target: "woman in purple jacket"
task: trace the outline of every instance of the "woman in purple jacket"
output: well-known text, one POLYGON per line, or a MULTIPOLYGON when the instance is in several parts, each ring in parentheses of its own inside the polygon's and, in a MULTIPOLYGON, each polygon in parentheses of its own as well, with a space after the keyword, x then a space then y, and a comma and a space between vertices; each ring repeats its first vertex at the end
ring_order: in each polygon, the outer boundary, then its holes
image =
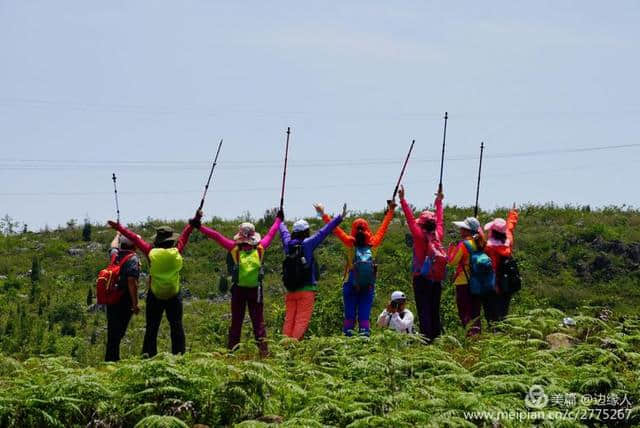
MULTIPOLYGON (((286 258, 283 264, 283 280, 288 291, 285 298, 286 311, 283 327, 283 334, 297 340, 302 339, 308 327, 313 311, 317 289, 318 274, 313 252, 332 232, 342 221, 347 212, 345 203, 342 214, 334 218, 311 237, 308 221, 302 220, 296 221, 293 226, 293 234, 290 234, 284 222, 279 224, 279 229, 286 258)), ((317 203, 316 210, 321 206, 317 203)))

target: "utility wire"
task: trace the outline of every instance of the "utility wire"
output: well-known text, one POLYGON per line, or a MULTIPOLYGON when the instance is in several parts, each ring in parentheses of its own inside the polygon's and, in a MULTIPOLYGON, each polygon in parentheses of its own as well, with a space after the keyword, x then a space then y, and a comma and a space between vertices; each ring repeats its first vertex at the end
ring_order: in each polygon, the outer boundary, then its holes
MULTIPOLYGON (((149 169, 160 169, 197 170, 204 166, 208 166, 208 162, 189 160, 102 160, 98 161, 69 159, 65 160, 23 159, 0 158, 0 167, 4 170, 55 170, 77 168, 112 168, 116 166, 120 168, 149 169)), ((577 148, 539 150, 535 151, 498 153, 485 155, 485 159, 505 159, 553 155, 557 154, 580 153, 626 149, 640 147, 640 143, 624 144, 577 148)), ((393 165, 397 164, 397 159, 385 158, 363 159, 356 160, 334 159, 291 161, 291 166, 298 168, 318 168, 393 165)), ((281 160, 229 160, 220 165, 221 168, 229 169, 281 168, 281 160)), ((478 156, 450 156, 445 159, 448 161, 466 161, 477 160, 478 156)), ((412 160, 412 163, 430 163, 439 162, 440 158, 417 158, 412 160)))

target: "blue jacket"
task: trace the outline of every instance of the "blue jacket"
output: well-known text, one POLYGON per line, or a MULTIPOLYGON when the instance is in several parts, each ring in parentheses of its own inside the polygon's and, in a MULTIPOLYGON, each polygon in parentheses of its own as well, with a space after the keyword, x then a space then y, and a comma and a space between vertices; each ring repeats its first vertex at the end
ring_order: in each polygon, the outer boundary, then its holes
MULTIPOLYGON (((313 252, 332 232, 343 220, 341 215, 338 215, 325 225, 313 235, 303 240, 302 243, 303 252, 308 264, 310 264, 312 268, 312 285, 316 285, 318 276, 316 265, 314 262, 314 257, 313 252)), ((300 245, 300 239, 292 239, 289 231, 283 221, 279 226, 280 235, 282 240, 283 247, 285 254, 288 254, 291 246, 300 245)))

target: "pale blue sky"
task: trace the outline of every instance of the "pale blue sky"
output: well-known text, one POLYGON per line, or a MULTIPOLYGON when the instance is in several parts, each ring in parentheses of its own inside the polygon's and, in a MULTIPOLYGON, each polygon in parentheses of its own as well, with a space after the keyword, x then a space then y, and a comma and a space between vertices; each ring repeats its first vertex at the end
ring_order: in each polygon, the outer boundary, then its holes
POLYGON ((453 159, 445 165, 445 189, 448 203, 471 205, 475 196, 476 160, 480 140, 487 145, 481 204, 485 208, 528 202, 640 205, 639 193, 634 190, 640 164, 640 102, 639 77, 640 5, 636 0, 607 3, 593 1, 481 2, 370 1, 320 2, 111 1, 107 2, 0 0, 0 180, 0 211, 34 227, 60 224, 71 218, 101 221, 114 216, 111 171, 119 175, 123 221, 136 221, 147 217, 186 218, 195 210, 218 139, 225 137, 219 170, 205 208, 207 214, 233 218, 247 210, 256 215, 278 203, 285 127, 292 126, 287 217, 313 215, 312 202, 322 200, 332 212, 344 201, 357 210, 379 209, 390 195, 411 138, 417 142, 405 181, 409 201, 420 207, 430 203, 437 182, 443 111, 449 111, 448 153, 453 159), (634 146, 597 151, 557 153, 503 158, 496 155, 620 145, 634 146))

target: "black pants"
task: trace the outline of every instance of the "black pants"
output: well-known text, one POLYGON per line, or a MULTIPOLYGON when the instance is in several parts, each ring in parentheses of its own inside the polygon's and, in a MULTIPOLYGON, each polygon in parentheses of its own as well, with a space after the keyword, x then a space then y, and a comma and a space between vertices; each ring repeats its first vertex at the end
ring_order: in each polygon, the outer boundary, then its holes
POLYGON ((180 294, 168 300, 161 300, 155 297, 150 290, 147 295, 146 304, 146 328, 142 353, 153 358, 157 353, 157 337, 163 313, 166 311, 166 315, 170 325, 172 348, 173 354, 185 353, 185 336, 182 322, 183 314, 183 306, 180 294))
POLYGON ((496 293, 485 296, 482 297, 482 302, 483 308, 487 322, 489 323, 501 321, 508 315, 508 312, 512 295, 511 293, 494 294, 496 293))
POLYGON ((441 325, 440 310, 441 293, 442 289, 440 282, 434 282, 422 276, 415 276, 413 279, 413 286, 417 311, 419 320, 420 332, 424 337, 432 341, 440 335, 442 327, 441 325))
POLYGON ((106 309, 107 319, 107 340, 105 361, 120 361, 120 344, 125 334, 132 315, 130 300, 123 297, 118 304, 107 305, 106 309))

